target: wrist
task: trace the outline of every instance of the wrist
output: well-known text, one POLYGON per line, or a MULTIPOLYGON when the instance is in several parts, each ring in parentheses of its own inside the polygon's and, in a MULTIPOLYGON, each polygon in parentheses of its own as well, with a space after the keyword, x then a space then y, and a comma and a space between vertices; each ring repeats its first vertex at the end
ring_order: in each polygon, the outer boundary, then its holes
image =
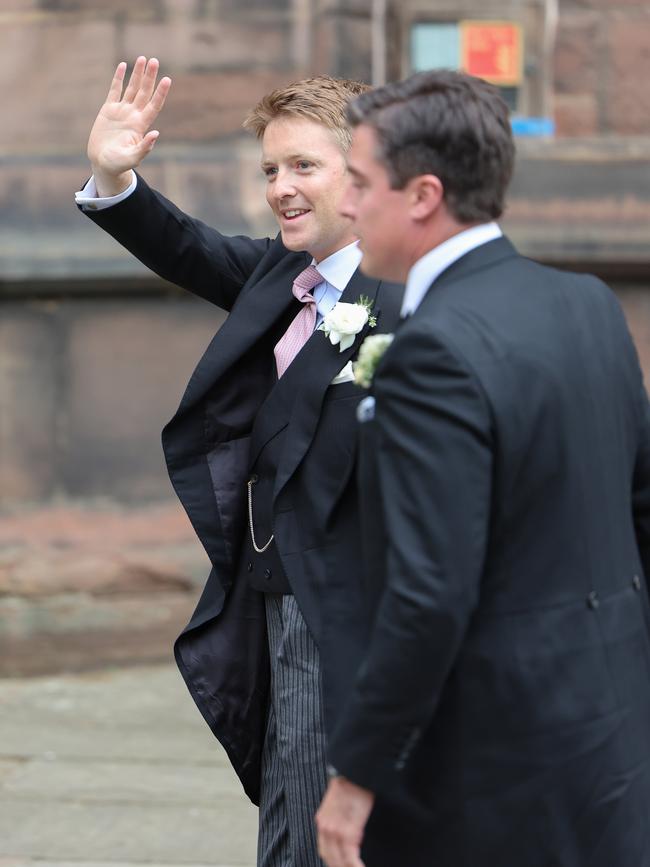
POLYGON ((125 191, 130 185, 133 177, 130 169, 125 172, 115 175, 106 173, 99 170, 92 166, 94 180, 98 198, 104 198, 113 197, 125 191))

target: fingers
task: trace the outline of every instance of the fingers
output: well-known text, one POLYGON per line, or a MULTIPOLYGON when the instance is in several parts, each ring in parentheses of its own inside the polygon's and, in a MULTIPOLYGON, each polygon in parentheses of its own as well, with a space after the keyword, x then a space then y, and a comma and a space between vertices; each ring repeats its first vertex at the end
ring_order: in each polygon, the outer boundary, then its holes
POLYGON ((133 102, 141 84, 147 62, 145 56, 139 56, 136 60, 126 89, 123 96, 123 102, 133 102))
MULTIPOLYGON (((159 62, 157 58, 152 58, 148 60, 143 56, 139 56, 135 62, 129 82, 122 98, 123 103, 132 103, 135 108, 143 113, 143 119, 147 126, 151 124, 163 107, 171 86, 171 79, 167 76, 163 77, 156 87, 156 80, 159 70, 159 62)), ((125 71, 119 67, 110 90, 111 94, 115 94, 115 98, 119 100, 119 94, 125 71)))
POLYGON ((333 813, 331 807, 326 804, 324 810, 322 805, 315 817, 317 831, 318 853, 328 867, 364 867, 360 854, 360 845, 357 834, 352 831, 348 823, 342 821, 342 817, 333 813))
POLYGON ((318 847, 319 855, 328 867, 364 867, 364 864, 360 857, 359 847, 342 840, 331 837, 327 837, 319 836, 319 843, 318 847))
POLYGON ((152 98, 151 103, 157 112, 161 111, 172 83, 171 78, 165 76, 160 81, 152 98))
POLYGON ((149 154, 153 149, 160 133, 156 130, 152 130, 147 133, 137 145, 133 145, 129 152, 129 167, 134 168, 140 164, 149 154))
POLYGON ((134 97, 134 104, 141 109, 145 107, 151 98, 154 90, 159 68, 159 61, 155 58, 150 58, 146 63, 139 87, 134 97))
POLYGON ((151 130, 144 136, 140 146, 142 153, 143 157, 147 155, 153 148, 159 136, 159 130, 151 130))
POLYGON ((118 102, 121 96, 123 81, 127 66, 126 62, 120 62, 117 67, 110 86, 109 89, 106 100, 108 102, 118 102))
POLYGON ((147 105, 143 109, 148 124, 151 124, 163 107, 168 93, 171 87, 171 79, 168 77, 163 77, 160 81, 147 105))

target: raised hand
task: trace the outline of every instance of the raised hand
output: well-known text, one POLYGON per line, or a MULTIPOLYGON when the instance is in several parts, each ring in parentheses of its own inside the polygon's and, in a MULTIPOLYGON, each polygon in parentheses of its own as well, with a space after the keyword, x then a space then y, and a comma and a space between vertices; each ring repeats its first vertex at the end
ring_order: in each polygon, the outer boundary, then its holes
POLYGON ((162 108, 171 85, 170 77, 163 77, 156 86, 159 63, 157 59, 140 56, 136 61, 126 89, 122 93, 126 66, 124 62, 118 64, 105 102, 101 108, 90 133, 87 150, 92 167, 98 194, 102 196, 116 195, 129 185, 131 177, 130 170, 138 166, 152 149, 159 135, 159 131, 150 129, 162 108))

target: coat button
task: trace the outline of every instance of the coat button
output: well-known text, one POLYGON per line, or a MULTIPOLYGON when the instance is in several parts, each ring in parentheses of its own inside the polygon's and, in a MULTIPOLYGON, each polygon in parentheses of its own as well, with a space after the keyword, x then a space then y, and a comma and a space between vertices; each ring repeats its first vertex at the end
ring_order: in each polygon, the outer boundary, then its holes
POLYGON ((634 588, 638 593, 641 589, 641 580, 638 575, 635 575, 632 580, 632 583, 634 588))
POLYGON ((264 577, 268 580, 270 580, 272 576, 272 570, 270 569, 265 569, 264 573, 264 577))
POLYGON ((587 603, 588 607, 594 610, 598 608, 600 604, 600 599, 599 601, 598 595, 596 591, 593 591, 588 594, 587 599, 587 603))
POLYGON ((249 573, 253 571, 253 563, 249 561, 247 564, 247 570, 249 573))

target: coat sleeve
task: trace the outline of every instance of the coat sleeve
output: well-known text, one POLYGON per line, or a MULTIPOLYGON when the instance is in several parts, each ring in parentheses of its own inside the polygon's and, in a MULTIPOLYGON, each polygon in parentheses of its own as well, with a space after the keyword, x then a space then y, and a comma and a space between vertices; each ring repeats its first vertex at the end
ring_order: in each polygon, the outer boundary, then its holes
POLYGON ((635 531, 637 542, 646 580, 650 583, 650 402, 643 386, 640 395, 640 414, 639 441, 634 471, 633 484, 633 512, 635 531))
MULTIPOLYGON (((374 792, 390 792, 422 732, 434 717, 445 682, 460 648, 470 618, 477 605, 490 517, 492 462, 492 427, 486 397, 472 372, 426 327, 403 329, 384 358, 375 383, 376 409, 375 466, 387 539, 374 542, 385 545, 386 574, 369 645, 350 698, 330 742, 330 760, 341 774, 374 792)), ((376 497, 370 502, 360 489, 362 520, 373 521, 376 497)))
POLYGON ((241 289, 270 248, 273 242, 269 239, 254 240, 244 236, 229 237, 184 213, 171 202, 148 186, 139 174, 137 185, 132 195, 112 207, 96 211, 83 210, 84 214, 106 231, 145 265, 161 277, 229 311, 232 307, 241 289))

